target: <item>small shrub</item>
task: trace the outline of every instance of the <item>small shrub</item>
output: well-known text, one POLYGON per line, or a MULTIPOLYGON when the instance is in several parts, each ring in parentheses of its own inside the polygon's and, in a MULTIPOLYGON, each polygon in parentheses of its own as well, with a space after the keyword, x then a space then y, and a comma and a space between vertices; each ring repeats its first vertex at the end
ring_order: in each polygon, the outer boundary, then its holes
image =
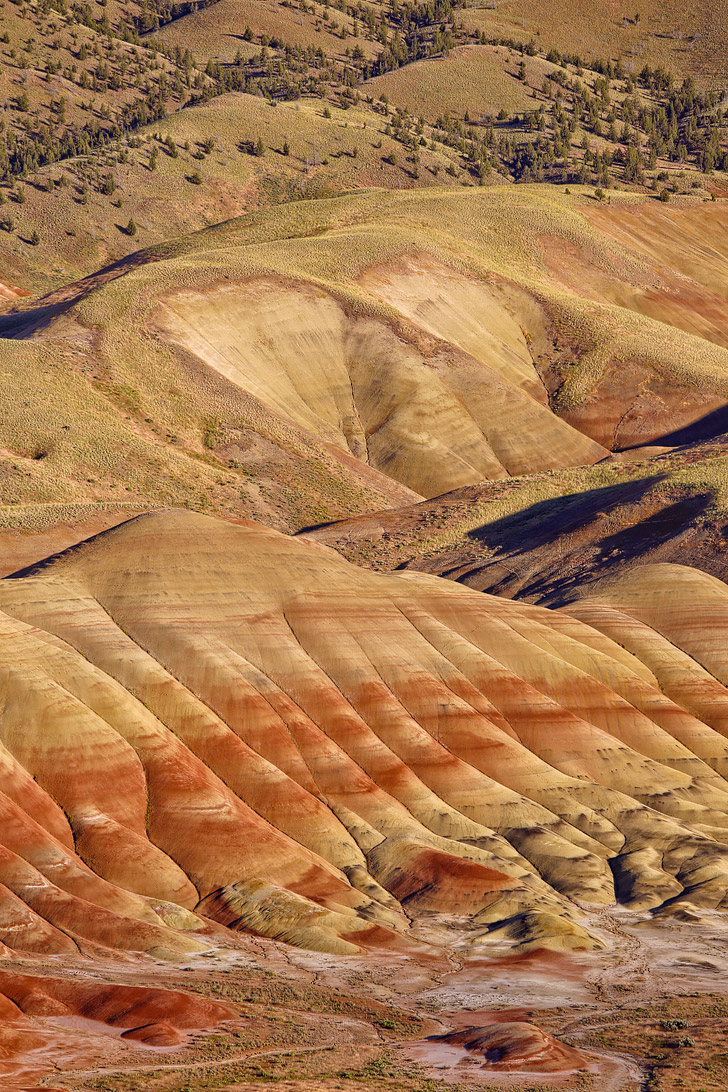
POLYGON ((202 435, 203 446, 207 449, 210 450, 216 447, 224 437, 224 431, 220 422, 215 417, 207 417, 203 420, 202 435))

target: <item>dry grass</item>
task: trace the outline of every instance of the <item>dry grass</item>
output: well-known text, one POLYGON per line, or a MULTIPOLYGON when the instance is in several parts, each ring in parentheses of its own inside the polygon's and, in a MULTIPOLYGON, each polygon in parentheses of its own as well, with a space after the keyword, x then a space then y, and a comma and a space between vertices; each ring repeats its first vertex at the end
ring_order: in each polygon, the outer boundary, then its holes
MULTIPOLYGON (((54 289, 141 248, 276 203, 369 188, 429 188, 445 178, 471 187, 478 175, 463 152, 435 142, 436 130, 426 124, 415 155, 386 132, 388 119, 365 100, 386 94, 392 102, 434 122, 442 114, 490 118, 503 109, 510 115, 543 104, 543 79, 555 69, 542 55, 526 58, 526 83, 515 78, 520 54, 502 47, 468 45, 456 48, 448 57, 417 62, 362 85, 358 105, 343 111, 314 98, 274 105, 254 95, 226 94, 200 106, 177 110, 188 91, 168 98, 169 117, 104 150, 30 173, 22 186, 26 201, 18 205, 11 196, 3 210, 15 222, 11 231, 0 231, 0 262, 4 282, 35 294, 54 289), (149 168, 156 136, 176 141, 176 155, 157 145, 156 171, 149 168), (260 138, 266 149, 262 159, 244 152, 260 138), (102 179, 111 172, 117 187, 113 194, 103 194, 102 179), (209 138, 216 143, 211 153, 203 149, 209 138), (131 220, 137 233, 126 233, 131 220)), ((9 43, 0 43, 0 86, 9 101, 24 88, 29 98, 29 114, 7 105, 4 119, 16 130, 25 121, 37 128, 61 129, 53 105, 62 94, 67 100, 67 121, 79 128, 142 94, 122 66, 134 75, 137 52, 154 84, 166 72, 172 85, 173 64, 150 50, 110 40, 83 26, 74 26, 54 11, 42 16, 33 2, 22 13, 11 5, 7 20, 9 43), (122 85, 118 91, 86 92, 64 74, 72 66, 93 71, 103 62, 122 85), (62 66, 59 74, 47 76, 44 69, 49 62, 62 66), (78 62, 80 46, 89 46, 88 59, 78 62)), ((316 5, 304 12, 274 0, 224 0, 167 25, 159 34, 167 45, 198 50, 199 65, 208 57, 249 56, 260 48, 241 39, 246 26, 284 41, 316 46, 339 64, 354 42, 367 53, 375 47, 361 32, 355 40, 350 16, 316 5), (334 35, 326 29, 335 18, 341 25, 334 35)), ((128 3, 109 6, 112 24, 136 6, 128 3)), ((593 89, 595 74, 586 72, 580 78, 593 89)), ((624 90, 613 88, 613 102, 618 106, 624 90)), ((106 10, 98 4, 92 9, 98 19, 106 10)), ((465 19, 478 10, 466 8, 465 19)), ((483 176, 490 183, 501 176, 483 176)))
POLYGON ((324 103, 316 99, 273 106, 267 100, 236 92, 170 116, 140 132, 140 147, 123 145, 128 161, 120 163, 118 153, 103 155, 92 172, 84 160, 72 160, 41 170, 25 188, 26 202, 21 206, 9 203, 16 226, 14 233, 0 232, 0 259, 4 281, 36 293, 47 292, 88 274, 139 249, 218 223, 266 205, 370 187, 390 188, 437 185, 452 160, 443 148, 422 150, 419 177, 415 179, 398 143, 384 132, 387 120, 369 109, 328 107, 329 117, 324 116, 324 103), (94 181, 100 172, 112 171, 117 188, 113 195, 103 195, 94 181), (38 183, 64 176, 69 185, 48 192, 38 183), (244 148, 261 138, 266 148, 263 158, 250 154, 244 148), (177 157, 172 159, 162 142, 171 136, 177 146, 177 157), (40 243, 32 248, 26 241, 33 230, 38 232, 40 243), (157 146, 157 169, 149 170, 150 154, 157 146), (216 146, 206 155, 202 144, 211 137, 216 146), (87 201, 81 204, 81 189, 89 178, 87 201), (133 237, 125 232, 131 219, 138 230, 133 237), (203 183, 195 186, 188 179, 198 171, 203 183), (291 154, 281 154, 287 140, 291 154))
POLYGON ((639 1059, 646 1074, 643 1088, 648 1092, 724 1092, 728 1078, 728 1005, 723 995, 678 997, 655 1004, 626 1009, 622 1014, 611 1014, 583 1037, 584 1046, 594 1049, 604 1047, 629 1054, 639 1059))
MULTIPOLYGON (((544 0, 479 0, 455 13, 456 21, 467 28, 484 32, 488 38, 504 37, 524 41, 535 40, 539 47, 579 53, 585 58, 622 56, 638 69, 647 62, 653 66, 661 64, 679 74, 692 74, 705 84, 718 82, 728 42, 728 18, 722 0, 700 0, 687 6, 665 5, 656 0, 648 0, 639 6, 639 21, 635 22, 637 8, 603 3, 598 0, 578 0, 570 7, 568 20, 564 18, 562 9, 544 0)), ((330 14, 339 28, 332 36, 324 21, 325 5, 316 2, 313 13, 285 6, 278 0, 224 0, 164 29, 161 36, 170 43, 187 46, 205 56, 232 57, 241 43, 236 38, 249 24, 254 32, 280 36, 293 44, 320 46, 330 56, 341 56, 354 39, 340 39, 341 25, 353 30, 351 18, 332 8, 330 14)), ((371 53, 377 48, 362 36, 357 40, 364 50, 371 53)), ((382 4, 368 3, 378 14, 382 4)))
POLYGON ((419 61, 371 80, 365 85, 366 91, 378 98, 385 95, 394 106, 403 107, 416 116, 421 114, 431 123, 439 117, 450 113, 461 118, 466 111, 473 120, 485 115, 495 116, 502 109, 510 114, 535 108, 534 101, 525 85, 516 76, 516 64, 507 49, 487 46, 468 46, 455 49, 446 57, 419 61))
POLYGON ((343 57, 347 46, 352 47, 357 41, 368 56, 374 55, 376 47, 363 36, 353 39, 354 22, 350 15, 331 8, 327 12, 323 4, 315 4, 316 14, 301 11, 298 6, 283 5, 279 0, 220 0, 212 7, 203 9, 163 28, 158 37, 169 45, 189 48, 197 55, 229 60, 236 56, 238 48, 245 57, 247 44, 243 39, 244 30, 249 26, 255 35, 266 34, 296 46, 320 48, 330 57, 343 57), (341 28, 346 27, 347 36, 342 39, 341 28), (335 21, 339 30, 332 30, 335 21), (323 20, 326 13, 328 21, 323 20))
POLYGON ((536 40, 540 47, 578 53, 585 57, 622 56, 630 60, 638 71, 646 62, 654 67, 660 64, 680 74, 691 74, 707 84, 719 83, 728 42, 728 14, 722 0, 702 0, 696 3, 677 5, 651 0, 635 5, 605 3, 600 0, 575 0, 569 6, 568 18, 564 18, 563 8, 544 0, 500 0, 496 5, 487 0, 463 12, 463 25, 484 30, 488 36, 500 35, 525 41, 536 40), (639 11, 639 22, 633 21, 639 11))
MULTIPOLYGON (((585 399, 611 360, 640 360, 685 383, 699 383, 728 397, 727 350, 679 330, 666 337, 664 324, 610 302, 577 295, 554 284, 546 265, 540 240, 560 239, 576 250, 576 261, 632 284, 643 285, 649 278, 649 265, 596 232, 581 210, 586 190, 569 197, 556 187, 534 186, 511 189, 413 191, 409 194, 360 194, 337 200, 295 204, 219 227, 168 247, 168 260, 138 271, 93 297, 96 305, 109 306, 114 294, 155 282, 156 290, 203 286, 220 279, 272 274, 313 281, 334 291, 358 311, 392 318, 392 312, 355 287, 364 270, 398 260, 402 255, 424 252, 467 275, 506 277, 537 293, 545 301, 559 328, 578 349, 561 397, 572 406, 585 399)), ((706 240, 714 225, 706 212, 706 240)), ((628 206, 643 199, 624 195, 628 206)))
MULTIPOLYGON (((583 191, 568 196, 553 186, 482 189, 444 189, 359 193, 340 198, 283 204, 159 246, 149 260, 87 295, 72 311, 81 328, 93 331, 93 347, 74 354, 66 342, 0 342, 0 370, 5 374, 7 404, 17 403, 20 389, 28 405, 4 422, 0 442, 7 450, 5 495, 11 503, 87 503, 115 500, 169 504, 270 518, 279 527, 296 528, 388 505, 385 495, 359 481, 323 448, 312 452, 298 431, 266 411, 248 395, 183 358, 153 335, 159 297, 184 289, 198 291, 261 276, 307 282, 332 294, 354 313, 377 316, 396 325, 405 336, 418 337, 406 319, 357 283, 365 271, 423 252, 467 276, 508 279, 536 295, 566 339, 573 363, 560 396, 566 404, 577 404, 592 392, 605 367, 615 360, 637 360, 676 383, 694 384, 728 398, 728 350, 637 313, 554 285, 544 258, 541 239, 559 239, 570 245, 588 270, 602 269, 632 285, 649 281, 649 263, 600 234, 583 213, 594 204, 583 191), (210 419, 228 436, 262 437, 255 461, 236 468, 206 447, 205 436, 210 419), (49 448, 42 457, 33 457, 37 445, 49 448)), ((579 471, 568 471, 523 484, 528 496, 557 495, 579 471)), ((332 117, 330 133, 367 140, 367 131, 342 128, 342 118, 332 117)), ((279 120, 288 108, 260 107, 279 120)), ((706 240, 715 228, 706 212, 706 240)), ((624 196, 628 209, 644 199, 624 196)), ((583 474, 612 474, 601 469, 583 474)))
POLYGON ((4 527, 36 532, 48 529, 49 521, 67 521, 74 512, 87 519, 94 508, 111 504, 142 506, 171 505, 262 518, 285 529, 346 515, 349 511, 380 507, 388 498, 332 456, 268 413, 241 392, 236 393, 214 379, 144 344, 143 356, 135 361, 127 355, 105 368, 101 361, 82 361, 61 346, 2 341, 0 384, 4 404, 15 408, 3 419, 0 465, 4 506, 0 519, 4 527), (248 429, 266 456, 254 466, 221 459, 205 448, 205 431, 211 418, 243 440, 248 429), (137 410, 130 412, 126 396, 120 404, 114 391, 140 391, 137 410))
MULTIPOLYGON (((66 122, 80 129, 93 119, 99 120, 105 106, 114 114, 122 105, 140 100, 143 91, 134 82, 136 61, 140 60, 147 77, 157 84, 162 73, 171 77, 176 67, 165 58, 144 47, 113 39, 111 48, 104 35, 53 10, 41 14, 37 3, 31 0, 21 8, 6 1, 2 10, 2 29, 8 40, 0 42, 0 99, 3 103, 3 119, 8 127, 22 127, 25 120, 34 125, 49 125, 55 132, 59 126, 53 104, 64 96, 66 122), (93 73, 101 64, 106 67, 109 77, 120 76, 120 88, 108 86, 103 89, 82 88, 79 83, 81 72, 93 73), (28 96, 28 110, 18 110, 15 100, 24 93, 28 96), (58 73, 47 73, 48 63, 58 66, 58 73), (79 50, 87 49, 87 59, 79 60, 79 50)), ((106 12, 111 13, 111 5, 106 9, 96 2, 89 6, 98 20, 106 12)), ((123 5, 126 12, 139 11, 138 5, 130 2, 123 5)))

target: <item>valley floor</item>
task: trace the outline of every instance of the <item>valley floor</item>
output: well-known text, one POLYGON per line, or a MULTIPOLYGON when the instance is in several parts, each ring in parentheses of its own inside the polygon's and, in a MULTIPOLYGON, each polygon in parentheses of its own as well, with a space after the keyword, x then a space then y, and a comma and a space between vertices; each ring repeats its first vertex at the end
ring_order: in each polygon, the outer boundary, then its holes
MULTIPOLYGON (((428 944, 446 936, 454 923, 435 918, 419 928, 424 943, 420 955, 349 958, 307 953, 253 937, 234 937, 228 946, 184 965, 118 964, 38 960, 5 963, 1 975, 53 973, 66 983, 66 1001, 74 983, 97 984, 110 996, 126 987, 146 987, 157 996, 147 1014, 160 1016, 163 991, 184 991, 229 1006, 228 1018, 211 1030, 178 1033, 176 1045, 162 1042, 164 1036, 122 1031, 123 1015, 111 1026, 79 1016, 55 1015, 51 1003, 26 1006, 38 1014, 26 1015, 28 1050, 17 1038, 13 1055, 6 1025, 1 1031, 0 1078, 7 1092, 41 1086, 69 1092, 170 1092, 259 1090, 273 1085, 291 1092, 378 1090, 417 1092, 474 1088, 619 1092, 722 1091, 728 1078, 728 999, 721 974, 726 945, 718 920, 663 922, 644 914, 607 910, 592 916, 589 926, 609 942, 605 953, 561 954, 542 950, 463 961, 455 950, 428 944), (443 1039, 449 1034, 462 1041, 473 1027, 500 1044, 480 1052, 443 1039)), ((145 1027, 175 1027, 174 1011, 168 1019, 145 1027)))

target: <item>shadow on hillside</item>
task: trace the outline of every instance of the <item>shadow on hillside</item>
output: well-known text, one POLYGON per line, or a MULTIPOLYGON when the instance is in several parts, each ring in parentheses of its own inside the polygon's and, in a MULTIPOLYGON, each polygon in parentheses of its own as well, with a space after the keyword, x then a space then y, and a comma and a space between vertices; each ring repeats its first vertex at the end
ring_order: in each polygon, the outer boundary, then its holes
POLYGON ((600 515, 606 514, 623 504, 638 505, 652 488, 663 480, 663 475, 654 475, 637 481, 617 484, 538 502, 518 512, 472 530, 467 534, 469 538, 500 554, 519 555, 551 545, 558 539, 582 531, 600 515))
MULTIPOLYGON (((728 432, 728 403, 712 411, 688 425, 650 440, 650 445, 669 446, 677 447, 712 439, 728 432)), ((620 449, 625 451, 634 450, 641 445, 620 449)))
POLYGON ((493 551, 492 559, 481 565, 477 584, 489 591, 557 606, 574 598, 587 584, 614 573, 633 561, 670 561, 685 564, 700 564, 702 532, 697 522, 710 505, 713 496, 707 491, 666 503, 657 496, 648 498, 649 491, 663 478, 654 476, 646 480, 593 490, 574 496, 540 502, 521 512, 470 532, 470 537, 493 551), (612 533, 604 534, 603 517, 612 515, 611 528, 625 507, 625 525, 612 533), (687 553, 684 549, 688 535, 695 548, 687 553), (644 518, 633 521, 641 506, 646 510, 644 518))
POLYGON ((43 330, 53 321, 98 288, 135 268, 165 258, 164 244, 135 252, 72 284, 56 290, 35 302, 26 300, 0 315, 0 339, 26 339, 43 330))
POLYGON ((703 492, 676 501, 665 506, 639 522, 611 535, 601 539, 597 563, 603 561, 613 563, 638 557, 663 545, 686 530, 691 529, 699 518, 704 515, 713 498, 709 492, 703 492))

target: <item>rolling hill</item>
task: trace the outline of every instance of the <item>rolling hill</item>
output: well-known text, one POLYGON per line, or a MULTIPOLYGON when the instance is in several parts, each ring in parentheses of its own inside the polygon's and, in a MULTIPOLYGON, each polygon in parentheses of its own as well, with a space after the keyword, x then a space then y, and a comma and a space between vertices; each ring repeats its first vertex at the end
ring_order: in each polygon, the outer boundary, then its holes
MULTIPOLYGON (((0 49, 0 89, 6 101, 0 138, 0 249, 5 300, 10 289, 39 296, 151 245, 272 204, 372 188, 430 188, 443 182, 464 187, 542 181, 665 194, 724 194, 728 161, 728 118, 723 84, 696 85, 686 67, 661 68, 648 48, 639 67, 606 36, 599 56, 552 48, 544 38, 505 33, 510 11, 443 5, 440 11, 425 5, 298 5, 272 0, 164 3, 16 4, 8 0, 0 49)), ((725 20, 711 17, 707 3, 694 16, 712 29, 691 32, 697 50, 721 33, 725 20)), ((635 37, 648 38, 656 16, 644 12, 635 37)), ((606 24, 632 25, 610 8, 606 24)))
POLYGON ((688 900, 692 906, 724 907, 728 898, 728 808, 724 634, 728 591, 723 583, 689 569, 652 567, 564 614, 494 598, 422 574, 369 574, 315 543, 292 540, 257 524, 234 525, 181 510, 138 517, 0 583, 2 625, 8 654, 2 678, 2 943, 17 952, 97 953, 116 948, 178 958, 217 943, 212 922, 326 951, 349 953, 372 946, 405 950, 434 912, 471 920, 461 940, 472 954, 491 936, 519 935, 521 947, 589 948, 599 944, 579 922, 579 907, 622 902, 647 909, 688 900))
POLYGON ((378 193, 282 205, 143 252, 36 304, 22 301, 0 320, 0 357, 7 401, 18 409, 1 424, 6 506, 3 518, 13 560, 5 571, 32 559, 15 532, 51 530, 82 519, 91 532, 149 504, 171 504, 261 519, 287 531, 405 504, 482 481, 546 475, 546 493, 586 472, 563 469, 596 463, 591 480, 614 480, 601 462, 614 450, 633 460, 719 431, 728 393, 725 377, 725 206, 688 199, 671 206, 625 195, 604 211, 586 191, 569 195, 556 188, 506 188, 378 193))
POLYGON ((676 72, 712 82, 721 79, 723 59, 728 38, 728 18, 720 0, 704 0, 687 6, 650 0, 637 6, 618 0, 608 3, 595 3, 591 0, 577 0, 571 5, 568 20, 563 19, 555 7, 541 0, 500 0, 496 6, 486 3, 480 8, 466 9, 462 18, 466 25, 495 28, 505 35, 527 40, 533 37, 546 47, 575 53, 585 57, 623 56, 636 68, 648 64, 654 67, 661 65, 676 72))

